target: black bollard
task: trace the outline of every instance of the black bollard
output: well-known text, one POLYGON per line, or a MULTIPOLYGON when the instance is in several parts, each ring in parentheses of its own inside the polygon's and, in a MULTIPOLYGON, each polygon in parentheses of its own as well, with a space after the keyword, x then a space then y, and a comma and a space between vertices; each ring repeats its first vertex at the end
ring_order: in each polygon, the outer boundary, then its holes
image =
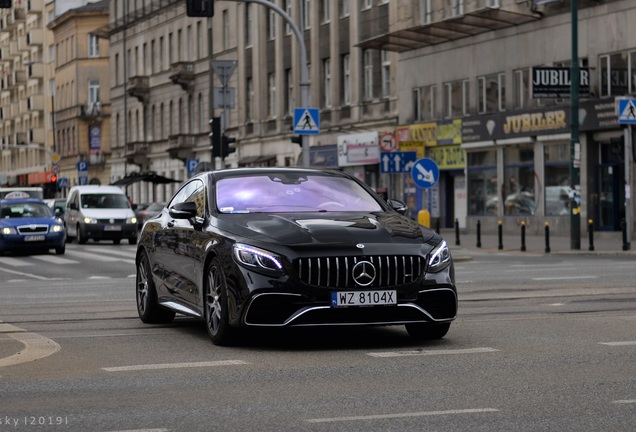
POLYGON ((590 219, 588 221, 588 229, 589 247, 589 251, 594 251, 594 247, 593 228, 593 221, 594 220, 590 219))
POLYGON ((503 249, 503 232, 502 221, 498 221, 498 249, 501 250, 503 249))
POLYGON ((546 253, 550 253, 550 238, 549 240, 550 234, 549 223, 547 222, 545 222, 545 251, 546 253))
POLYGON ((481 243, 481 224, 479 219, 477 222, 476 228, 477 232, 477 241, 476 246, 477 248, 481 248, 482 244, 481 243))
POLYGON ((455 220, 455 231, 456 239, 455 243, 456 245, 460 245, 460 239, 459 226, 459 222, 457 218, 455 220))
POLYGON ((628 242, 627 235, 627 226, 624 217, 621 221, 622 235, 623 243, 622 250, 625 251, 630 250, 630 243, 628 242))
POLYGON ((521 224, 521 251, 526 251, 525 237, 526 231, 526 226, 525 221, 522 221, 521 224))

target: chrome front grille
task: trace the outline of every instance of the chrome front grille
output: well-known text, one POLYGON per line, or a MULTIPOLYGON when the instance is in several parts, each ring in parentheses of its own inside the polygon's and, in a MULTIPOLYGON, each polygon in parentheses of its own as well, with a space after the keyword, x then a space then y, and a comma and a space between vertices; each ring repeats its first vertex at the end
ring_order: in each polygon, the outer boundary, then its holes
POLYGON ((424 258, 419 256, 384 255, 382 256, 340 257, 322 257, 302 258, 295 261, 295 269, 300 279, 309 285, 343 289, 354 288, 361 288, 354 280, 352 273, 353 268, 358 262, 367 261, 374 265, 375 271, 375 278, 372 283, 364 288, 395 287, 413 282, 423 273, 425 266, 424 258))
POLYGON ((126 221, 126 219, 121 219, 119 218, 115 219, 111 219, 107 218, 105 219, 97 219, 98 223, 107 224, 124 224, 126 221))
POLYGON ((34 224, 32 225, 26 225, 18 226, 17 229, 18 233, 23 235, 27 234, 44 234, 48 233, 48 225, 44 224, 34 224))

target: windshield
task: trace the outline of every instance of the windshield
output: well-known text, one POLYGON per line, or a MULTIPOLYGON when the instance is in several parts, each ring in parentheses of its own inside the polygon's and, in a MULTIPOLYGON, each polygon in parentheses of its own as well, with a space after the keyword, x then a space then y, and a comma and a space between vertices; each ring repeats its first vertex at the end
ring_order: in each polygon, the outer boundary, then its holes
POLYGON ((130 208, 129 203, 125 195, 121 194, 114 194, 98 193, 94 194, 81 194, 81 208, 102 208, 115 209, 122 208, 120 209, 130 208))
POLYGON ((216 192, 217 207, 221 213, 282 212, 348 211, 382 211, 381 205, 367 191, 354 181, 346 178, 324 175, 270 174, 264 175, 245 176, 222 179, 217 183, 216 192))
POLYGON ((49 207, 44 203, 13 203, 11 204, 3 204, 0 208, 0 218, 22 218, 45 217, 49 217, 53 215, 49 207))

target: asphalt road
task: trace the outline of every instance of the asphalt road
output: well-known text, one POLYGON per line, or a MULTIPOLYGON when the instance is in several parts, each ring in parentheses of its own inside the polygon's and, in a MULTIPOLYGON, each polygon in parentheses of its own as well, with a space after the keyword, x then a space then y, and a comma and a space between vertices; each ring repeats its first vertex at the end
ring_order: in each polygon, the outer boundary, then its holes
POLYGON ((238 346, 222 349, 211 344, 201 323, 180 317, 172 325, 151 326, 142 324, 136 316, 134 297, 134 246, 90 243, 68 245, 65 256, 0 257, 0 430, 143 431, 564 431, 596 430, 633 431, 636 411, 636 294, 633 257, 556 256, 505 254, 482 254, 456 264, 461 312, 446 338, 435 343, 414 343, 402 327, 310 329, 245 333, 238 346))

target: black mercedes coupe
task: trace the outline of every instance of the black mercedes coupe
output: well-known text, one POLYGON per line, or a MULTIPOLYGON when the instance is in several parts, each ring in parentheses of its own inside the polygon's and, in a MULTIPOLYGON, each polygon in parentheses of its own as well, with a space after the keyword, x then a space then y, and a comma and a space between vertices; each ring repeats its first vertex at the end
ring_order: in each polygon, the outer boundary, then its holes
POLYGON ((239 328, 259 327, 404 325, 411 336, 422 341, 444 337, 456 316, 458 304, 453 262, 448 245, 438 234, 405 216, 406 206, 398 200, 385 201, 359 179, 337 171, 296 168, 239 168, 201 173, 185 182, 159 214, 145 223, 139 240, 136 261, 136 301, 139 316, 144 323, 164 323, 172 321, 177 313, 203 320, 213 344, 232 345, 239 328))

